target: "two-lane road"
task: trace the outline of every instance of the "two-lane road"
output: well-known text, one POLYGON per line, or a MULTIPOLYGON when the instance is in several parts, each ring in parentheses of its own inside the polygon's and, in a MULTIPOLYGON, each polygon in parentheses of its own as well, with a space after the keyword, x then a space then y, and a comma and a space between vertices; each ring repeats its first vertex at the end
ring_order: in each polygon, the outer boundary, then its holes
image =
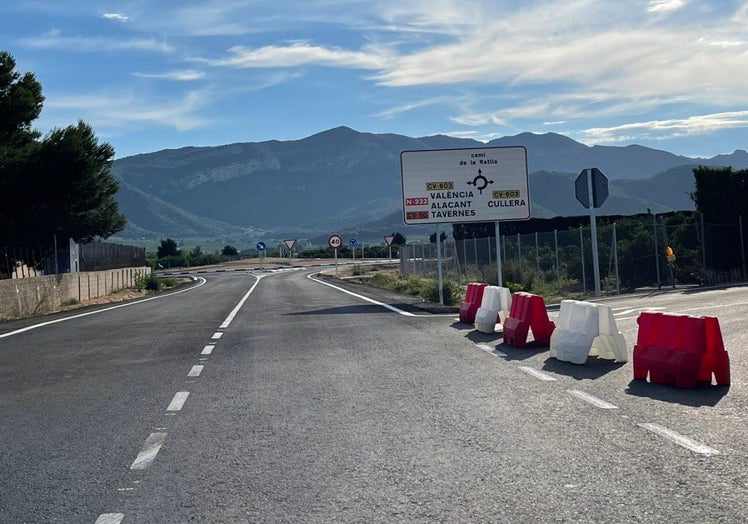
POLYGON ((404 316, 312 280, 308 271, 300 270, 254 276, 242 273, 205 275, 206 282, 183 293, 73 319, 0 338, 0 443, 0 522, 392 522, 524 522, 745 522, 748 469, 743 320, 748 312, 748 291, 741 289, 618 299, 611 302, 630 348, 636 338, 636 315, 644 306, 676 311, 713 307, 698 314, 718 314, 733 363, 733 387, 683 391, 631 381, 631 365, 592 361, 584 367, 555 361, 541 348, 516 349, 501 345, 500 335, 482 335, 446 316, 404 316))

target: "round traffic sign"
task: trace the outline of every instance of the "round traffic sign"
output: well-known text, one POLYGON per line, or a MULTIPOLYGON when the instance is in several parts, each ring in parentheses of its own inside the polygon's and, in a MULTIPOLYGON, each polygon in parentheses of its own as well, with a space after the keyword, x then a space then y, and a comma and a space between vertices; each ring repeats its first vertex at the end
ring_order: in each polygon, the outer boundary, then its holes
POLYGON ((257 250, 259 251, 263 251, 267 248, 266 247, 265 243, 260 241, 261 242, 257 242, 256 247, 257 250))
POLYGON ((338 234, 333 234, 329 236, 328 240, 328 244, 330 248, 337 249, 341 247, 343 242, 342 237, 338 234))
POLYGON ((349 240, 349 244, 351 247, 355 247, 357 244, 357 240, 353 238, 349 240))

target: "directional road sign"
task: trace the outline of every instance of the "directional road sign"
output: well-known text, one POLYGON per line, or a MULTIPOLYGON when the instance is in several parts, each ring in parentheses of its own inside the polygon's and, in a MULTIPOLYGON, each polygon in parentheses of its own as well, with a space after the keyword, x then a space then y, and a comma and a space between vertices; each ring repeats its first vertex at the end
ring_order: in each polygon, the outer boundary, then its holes
POLYGON ((264 251, 266 250, 266 246, 264 242, 260 241, 261 242, 257 242, 256 247, 257 251, 264 251))
POLYGON ((349 246, 354 247, 357 245, 357 240, 354 238, 353 238, 349 240, 349 246))
POLYGON ((405 224, 457 223, 508 220, 525 220, 530 218, 530 204, 526 149, 521 146, 407 151, 401 152, 401 171, 404 220, 405 224))
POLYGON ((608 196, 608 178, 597 168, 591 169, 583 169, 575 181, 575 190, 577 200, 586 208, 590 208, 589 196, 588 171, 591 171, 593 202, 593 208, 600 208, 608 196))

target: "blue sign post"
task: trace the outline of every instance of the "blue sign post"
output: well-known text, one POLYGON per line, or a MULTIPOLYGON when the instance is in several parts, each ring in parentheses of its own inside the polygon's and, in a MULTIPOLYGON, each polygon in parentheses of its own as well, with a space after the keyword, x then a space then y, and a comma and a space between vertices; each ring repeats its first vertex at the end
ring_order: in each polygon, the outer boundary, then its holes
POLYGON ((260 268, 261 270, 263 267, 263 262, 265 258, 266 254, 266 245, 263 241, 258 241, 256 245, 256 248, 258 252, 258 256, 260 268))
POLYGON ((355 238, 351 238, 349 241, 349 245, 352 249, 353 257, 353 261, 355 264, 356 253, 356 249, 357 241, 355 238))

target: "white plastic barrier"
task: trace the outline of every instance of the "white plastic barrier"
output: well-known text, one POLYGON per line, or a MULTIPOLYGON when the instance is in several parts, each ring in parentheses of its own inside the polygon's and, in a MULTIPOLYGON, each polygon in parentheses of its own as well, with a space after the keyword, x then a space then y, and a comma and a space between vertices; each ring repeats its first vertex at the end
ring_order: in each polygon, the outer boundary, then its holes
POLYGON ((475 318, 475 329, 484 333, 494 333, 495 328, 499 315, 501 304, 500 287, 496 286, 485 286, 483 293, 481 307, 477 310, 475 318))
POLYGON ((550 356, 564 361, 568 361, 577 364, 582 364, 586 362, 593 340, 599 335, 599 325, 598 312, 594 303, 569 300, 563 300, 561 304, 560 315, 550 339, 550 356))
POLYGON ((512 293, 510 289, 506 287, 499 287, 500 300, 499 315, 499 321, 503 324, 506 319, 509 315, 511 309, 512 297, 512 293))
POLYGON ((599 358, 614 360, 618 362, 628 362, 628 349, 624 337, 618 330, 612 311, 609 306, 596 304, 599 318, 599 335, 593 340, 589 355, 601 357, 599 358))
POLYGON ((627 349, 624 337, 618 330, 611 309, 604 305, 563 299, 557 326, 550 338, 550 356, 577 364, 584 364, 588 356, 596 356, 606 359, 613 359, 619 362, 627 362, 627 349))

